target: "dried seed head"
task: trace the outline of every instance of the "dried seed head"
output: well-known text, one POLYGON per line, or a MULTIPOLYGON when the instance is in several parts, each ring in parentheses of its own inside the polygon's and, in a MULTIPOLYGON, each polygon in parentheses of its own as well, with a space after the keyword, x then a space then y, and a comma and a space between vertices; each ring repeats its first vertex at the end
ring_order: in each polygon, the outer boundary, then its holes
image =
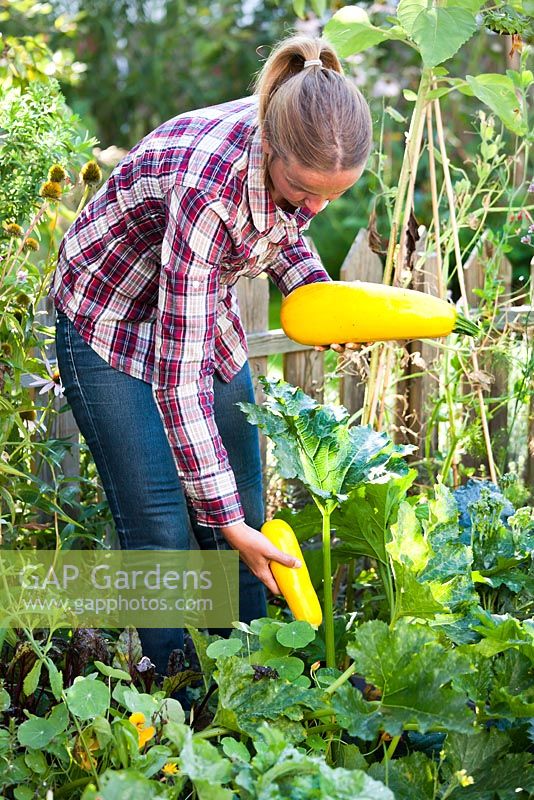
POLYGON ((10 237, 19 238, 23 236, 23 228, 19 225, 15 223, 4 223, 3 227, 6 236, 10 237))
POLYGON ((58 200, 61 198, 62 192, 61 184, 55 181, 48 181, 43 183, 41 187, 39 192, 40 196, 46 199, 53 200, 58 200))
POLYGON ((54 164, 48 171, 48 181, 60 183, 66 179, 67 175, 66 171, 62 166, 58 164, 54 164))
POLYGON ((99 166, 95 160, 88 161, 81 169, 80 175, 84 183, 88 185, 94 185, 98 183, 102 180, 102 172, 99 166))
POLYGON ((39 249, 39 245, 38 241, 34 238, 33 237, 29 237, 24 241, 23 248, 25 250, 31 250, 36 251, 39 249))

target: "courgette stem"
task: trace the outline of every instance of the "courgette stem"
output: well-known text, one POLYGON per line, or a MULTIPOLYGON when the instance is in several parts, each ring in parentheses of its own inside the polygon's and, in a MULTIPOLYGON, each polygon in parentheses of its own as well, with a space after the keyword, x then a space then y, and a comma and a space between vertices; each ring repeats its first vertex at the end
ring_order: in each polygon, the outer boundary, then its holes
POLYGON ((452 331, 458 333, 475 337, 480 334, 480 329, 475 323, 468 319, 462 314, 458 314, 456 320, 455 324, 452 331))
POLYGON ((333 610, 332 583, 331 564, 331 548, 330 511, 327 511, 324 507, 320 507, 322 518, 322 539, 323 561, 323 583, 324 605, 324 623, 326 658, 326 664, 327 668, 331 668, 335 667, 335 644, 333 610))

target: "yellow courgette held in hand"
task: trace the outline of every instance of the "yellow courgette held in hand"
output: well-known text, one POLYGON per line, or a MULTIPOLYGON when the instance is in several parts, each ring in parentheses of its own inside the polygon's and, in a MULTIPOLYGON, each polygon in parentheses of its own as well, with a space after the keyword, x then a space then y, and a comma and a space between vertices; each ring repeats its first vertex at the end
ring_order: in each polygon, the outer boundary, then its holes
POLYGON ((297 288, 284 298, 281 307, 281 325, 288 337, 301 344, 319 346, 352 342, 357 343, 378 341, 443 337, 454 331, 474 336, 479 332, 476 325, 461 315, 451 303, 423 292, 361 281, 333 281, 310 283, 297 288))
POLYGON ((289 568, 274 561, 270 562, 271 571, 296 620, 304 620, 317 627, 322 623, 322 610, 318 598, 314 589, 297 539, 291 526, 281 519, 274 519, 267 522, 262 526, 261 531, 278 549, 298 559, 303 565, 299 568, 289 568))

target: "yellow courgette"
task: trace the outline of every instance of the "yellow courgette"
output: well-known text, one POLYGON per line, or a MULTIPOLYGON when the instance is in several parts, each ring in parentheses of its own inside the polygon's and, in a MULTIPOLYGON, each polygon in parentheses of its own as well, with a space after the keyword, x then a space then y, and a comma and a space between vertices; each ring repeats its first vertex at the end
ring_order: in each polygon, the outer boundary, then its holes
POLYGON ((298 559, 302 565, 299 569, 286 567, 274 561, 270 562, 271 571, 296 620, 304 620, 315 626, 319 626, 322 621, 322 610, 311 580, 297 539, 290 525, 279 519, 274 519, 267 522, 262 526, 261 531, 278 549, 298 559))
POLYGON ((454 305, 426 293, 379 284, 356 281, 333 281, 329 282, 317 282, 300 286, 284 298, 281 307, 281 325, 288 337, 302 344, 318 346, 323 345, 395 340, 443 337, 454 331, 472 335, 478 333, 477 326, 458 313, 454 305))

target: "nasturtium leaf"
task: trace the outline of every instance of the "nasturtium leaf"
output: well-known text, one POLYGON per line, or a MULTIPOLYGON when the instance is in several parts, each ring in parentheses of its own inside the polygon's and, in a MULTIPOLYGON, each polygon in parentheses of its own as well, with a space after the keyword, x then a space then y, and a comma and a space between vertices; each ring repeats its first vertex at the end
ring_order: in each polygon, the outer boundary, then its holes
POLYGON ((281 679, 291 681, 295 681, 304 672, 304 662, 299 658, 292 656, 284 656, 286 657, 271 658, 265 661, 265 666, 275 669, 281 679))
POLYGON ((17 736, 20 744, 24 747, 35 749, 40 749, 46 746, 53 738, 66 729, 68 720, 68 715, 64 703, 54 707, 48 717, 42 717, 32 716, 20 725, 17 732, 17 736))
POLYGON ((271 620, 261 627, 258 638, 261 646, 261 653, 267 658, 288 655, 289 648, 280 643, 277 637, 278 631, 283 627, 283 623, 271 620))
POLYGON ((25 762, 29 769, 36 774, 42 774, 47 771, 48 765, 44 754, 39 750, 28 750, 24 757, 25 762))
POLYGON ((206 654, 213 659, 232 656, 238 653, 242 648, 242 643, 239 639, 233 638, 231 639, 221 639, 210 644, 206 650, 206 654))
POLYGON ((124 706, 132 713, 139 712, 143 713, 148 722, 160 709, 162 697, 161 694, 158 696, 146 693, 141 693, 133 687, 126 689, 123 695, 124 706))
POLYGON ((78 677, 70 687, 65 691, 68 707, 70 712, 79 719, 84 720, 88 720, 99 715, 104 715, 109 707, 110 697, 109 687, 104 682, 84 677, 78 677))
POLYGON ((528 131, 528 122, 520 101, 516 94, 513 81, 509 76, 500 74, 487 73, 475 76, 467 75, 466 79, 470 88, 478 99, 484 103, 498 116, 505 126, 518 136, 524 136, 528 131))
POLYGON ((324 36, 334 47, 341 56, 345 57, 356 54, 387 40, 406 38, 401 27, 397 26, 388 29, 374 26, 370 21, 366 11, 358 6, 346 6, 334 14, 324 27, 324 36))
POLYGON ((406 33, 419 47, 424 65, 428 67, 434 67, 452 57, 469 38, 473 35, 477 28, 476 18, 473 13, 459 3, 454 6, 440 7, 428 6, 427 0, 401 0, 398 6, 397 15, 402 27, 406 33))
POLYGON ((286 647, 295 649, 304 647, 315 639, 315 631, 311 625, 305 621, 295 621, 283 626, 277 631, 276 636, 278 642, 286 647))

